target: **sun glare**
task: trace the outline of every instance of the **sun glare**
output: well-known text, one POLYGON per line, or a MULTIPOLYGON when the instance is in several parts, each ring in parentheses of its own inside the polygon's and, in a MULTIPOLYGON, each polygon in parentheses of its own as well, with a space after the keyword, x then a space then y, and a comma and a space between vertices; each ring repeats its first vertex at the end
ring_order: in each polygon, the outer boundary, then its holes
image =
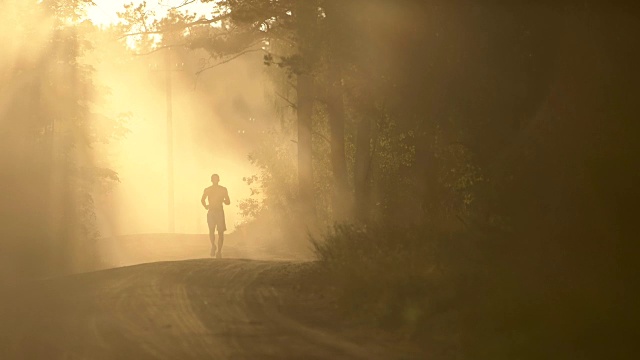
POLYGON ((117 12, 122 10, 123 6, 127 1, 94 0, 94 5, 89 6, 87 9, 87 16, 91 22, 98 26, 107 26, 115 24, 119 21, 117 14, 117 12))
MULTIPOLYGON (((136 6, 143 2, 143 0, 94 0, 92 5, 87 8, 87 16, 91 22, 98 26, 108 26, 116 24, 120 21, 117 14, 118 12, 123 10, 125 4, 132 4, 136 6)), ((155 18, 161 18, 166 16, 168 10, 174 7, 182 5, 185 1, 181 0, 165 1, 156 0, 158 1, 147 1, 147 8, 155 13, 155 18)), ((181 7, 180 8, 181 11, 188 12, 197 16, 210 16, 215 3, 202 3, 197 1, 181 7)))
MULTIPOLYGON (((166 232, 167 206, 167 138, 165 121, 166 111, 164 73, 160 71, 149 71, 148 65, 132 66, 129 70, 97 67, 96 80, 108 88, 112 94, 110 101, 121 111, 127 111, 133 114, 128 126, 130 133, 123 139, 110 145, 110 155, 121 181, 112 194, 100 199, 98 207, 120 206, 123 210, 112 219, 121 226, 113 229, 103 224, 102 233, 123 233, 166 232)), ((208 101, 199 98, 193 89, 191 75, 186 73, 175 73, 173 82, 174 140, 174 191, 176 232, 201 233, 207 231, 206 220, 199 202, 204 187, 211 185, 209 179, 213 172, 219 173, 221 178, 220 184, 228 188, 232 203, 227 212, 227 226, 231 232, 241 220, 237 211, 238 201, 251 195, 249 189, 242 179, 255 171, 244 159, 246 155, 227 150, 237 146, 225 140, 224 130, 219 124, 223 121, 215 117, 208 118, 208 101), (204 146, 194 140, 200 130, 197 123, 208 121, 221 139, 212 144, 204 146)), ((119 0, 94 0, 94 5, 87 7, 87 16, 91 22, 100 27, 106 27, 116 24, 120 21, 117 14, 128 2, 137 5, 143 1, 119 0)), ((147 1, 147 8, 155 13, 156 19, 165 16, 169 7, 183 4, 182 0, 169 1, 147 1)), ((179 9, 196 15, 210 17, 215 4, 195 2, 179 9)), ((125 41, 130 49, 135 50, 136 40, 134 35, 125 41)), ((156 61, 148 57, 140 57, 141 64, 156 61)))

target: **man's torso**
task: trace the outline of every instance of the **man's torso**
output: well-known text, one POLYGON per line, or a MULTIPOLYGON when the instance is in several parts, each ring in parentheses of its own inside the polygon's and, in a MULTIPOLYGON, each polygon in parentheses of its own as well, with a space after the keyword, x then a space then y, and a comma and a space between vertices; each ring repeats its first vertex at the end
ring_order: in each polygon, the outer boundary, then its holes
POLYGON ((213 185, 205 189, 205 193, 208 199, 209 211, 223 212, 223 203, 227 195, 227 190, 225 187, 218 185, 213 185))

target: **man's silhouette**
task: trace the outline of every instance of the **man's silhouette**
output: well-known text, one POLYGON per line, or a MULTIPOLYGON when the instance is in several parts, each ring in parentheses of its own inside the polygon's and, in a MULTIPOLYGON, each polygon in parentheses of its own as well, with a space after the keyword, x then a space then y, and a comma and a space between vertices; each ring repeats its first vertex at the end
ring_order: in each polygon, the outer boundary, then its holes
POLYGON ((224 231, 226 231, 225 217, 223 207, 223 203, 229 205, 230 201, 227 189, 225 187, 218 185, 220 179, 217 174, 213 174, 211 177, 212 186, 205 188, 201 200, 202 205, 208 210, 207 219, 209 230, 209 235, 212 247, 210 255, 213 257, 220 258, 222 257, 222 248, 224 240, 224 231), (218 243, 217 252, 216 254, 215 235, 216 227, 218 231, 218 243), (206 201, 208 198, 208 206, 206 201))

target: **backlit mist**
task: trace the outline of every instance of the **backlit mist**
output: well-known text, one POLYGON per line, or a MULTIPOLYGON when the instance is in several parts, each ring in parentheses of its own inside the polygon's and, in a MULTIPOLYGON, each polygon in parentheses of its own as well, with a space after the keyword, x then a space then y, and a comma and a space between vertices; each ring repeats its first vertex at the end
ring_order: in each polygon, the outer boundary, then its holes
POLYGON ((596 0, 574 2, 402 0, 7 0, 0 2, 0 359, 636 359, 634 331, 640 318, 635 300, 640 183, 639 110, 640 16, 634 6, 596 0))

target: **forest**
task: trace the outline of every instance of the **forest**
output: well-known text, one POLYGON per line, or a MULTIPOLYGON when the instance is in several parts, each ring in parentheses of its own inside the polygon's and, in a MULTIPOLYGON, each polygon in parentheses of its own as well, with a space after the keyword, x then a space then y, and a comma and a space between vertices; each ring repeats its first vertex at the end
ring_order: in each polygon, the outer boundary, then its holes
MULTIPOLYGON (((162 16, 155 16, 151 1, 123 5, 114 24, 103 28, 87 20, 87 10, 96 4, 80 0, 24 0, 4 2, 0 21, 0 171, 0 290, 29 279, 89 270, 101 260, 97 205, 101 195, 121 185, 117 163, 105 160, 100 151, 125 138, 136 116, 118 111, 99 112, 108 92, 94 77, 99 62, 155 61, 180 64, 193 81, 173 93, 195 102, 215 102, 205 94, 219 81, 234 84, 234 72, 204 78, 218 68, 242 61, 264 78, 264 102, 247 100, 260 114, 260 125, 236 107, 226 111, 219 129, 244 134, 250 140, 229 149, 254 169, 241 178, 250 195, 237 197, 239 222, 235 233, 310 255, 340 313, 364 326, 383 329, 426 348, 433 359, 632 359, 634 334, 639 314, 634 299, 640 194, 640 125, 638 121, 640 34, 639 12, 630 4, 591 0, 573 2, 402 0, 213 0, 173 1, 162 16), (199 12, 183 11, 197 2, 199 12), (190 95, 190 85, 205 95, 190 95)), ((202 136, 215 142, 220 132, 201 120, 202 136)))

